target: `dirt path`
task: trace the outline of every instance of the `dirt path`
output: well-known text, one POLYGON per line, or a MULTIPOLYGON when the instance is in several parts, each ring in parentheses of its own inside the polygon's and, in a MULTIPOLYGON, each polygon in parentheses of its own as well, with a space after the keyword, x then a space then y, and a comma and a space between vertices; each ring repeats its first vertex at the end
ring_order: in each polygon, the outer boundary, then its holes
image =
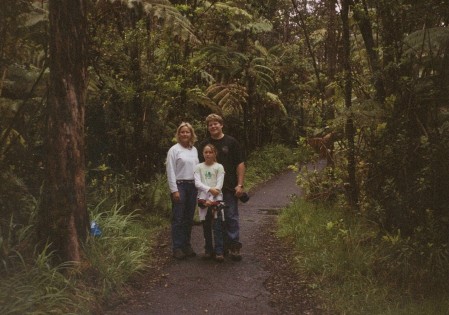
MULTIPOLYGON (((241 240, 243 244, 242 252, 243 260, 237 263, 227 258, 224 263, 202 260, 198 257, 177 261, 171 259, 168 232, 164 236, 163 244, 159 249, 159 260, 151 271, 135 280, 134 288, 130 291, 126 300, 121 301, 105 314, 256 314, 321 314, 308 291, 305 281, 292 271, 289 253, 289 249, 276 238, 273 231, 279 209, 289 204, 292 195, 299 195, 300 191, 295 183, 296 173, 286 172, 253 191, 249 202, 240 206, 241 240)), ((192 233, 192 246, 197 253, 203 253, 202 226, 194 226, 192 233)))

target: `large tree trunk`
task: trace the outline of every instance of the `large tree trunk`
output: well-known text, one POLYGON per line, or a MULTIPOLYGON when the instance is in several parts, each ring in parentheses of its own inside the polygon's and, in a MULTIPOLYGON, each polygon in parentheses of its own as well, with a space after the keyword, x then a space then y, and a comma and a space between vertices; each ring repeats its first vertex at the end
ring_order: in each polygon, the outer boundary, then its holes
MULTIPOLYGON (((349 110, 352 106, 352 75, 351 71, 350 48, 349 6, 349 0, 342 0, 341 3, 342 37, 343 45, 343 60, 344 82, 345 106, 349 110)), ((349 116, 346 121, 345 131, 346 133, 346 138, 348 142, 348 151, 347 155, 348 163, 348 192, 349 202, 353 207, 357 207, 358 201, 358 192, 356 179, 355 144, 354 137, 355 139, 355 128, 353 120, 351 116, 349 116)))
POLYGON ((87 236, 88 226, 88 216, 85 195, 85 169, 84 118, 87 68, 86 63, 86 3, 82 0, 49 0, 50 36, 50 81, 46 146, 47 150, 46 172, 38 233, 42 241, 48 241, 61 261, 80 261, 81 255, 80 240, 84 240, 87 236))

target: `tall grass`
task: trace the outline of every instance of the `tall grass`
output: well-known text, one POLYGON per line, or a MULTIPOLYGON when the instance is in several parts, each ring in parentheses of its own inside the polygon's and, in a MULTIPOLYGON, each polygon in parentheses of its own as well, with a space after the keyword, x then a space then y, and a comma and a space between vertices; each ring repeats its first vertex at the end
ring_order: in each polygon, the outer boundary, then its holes
POLYGON ((89 237, 85 247, 85 253, 93 271, 100 296, 106 296, 113 291, 118 289, 135 273, 141 271, 147 266, 150 256, 155 228, 144 224, 146 219, 134 212, 128 213, 122 213, 123 207, 117 204, 107 211, 101 211, 101 203, 93 211, 91 217, 100 227, 102 233, 100 237, 89 237))
POLYGON ((449 314, 448 272, 439 267, 437 275, 429 273, 434 263, 423 264, 422 262, 411 259, 399 258, 398 253, 407 251, 404 246, 408 243, 397 236, 388 236, 380 229, 352 213, 348 213, 329 204, 315 204, 298 199, 282 213, 279 223, 279 234, 292 242, 298 268, 313 278, 309 286, 315 289, 324 300, 328 310, 342 314, 449 314))
POLYGON ((66 263, 55 266, 50 265, 52 253, 48 253, 46 248, 41 253, 37 254, 35 260, 32 264, 22 261, 22 266, 15 268, 14 272, 9 272, 0 277, 0 314, 84 314, 88 313, 90 298, 90 294, 79 287, 77 283, 76 276, 72 272, 75 266, 70 263, 66 263))
MULTIPOLYGON (((80 265, 67 263, 52 267, 51 260, 52 253, 45 251, 38 253, 27 253, 24 259, 17 250, 12 250, 9 259, 10 267, 5 263, 4 271, 0 275, 0 314, 88 314, 93 302, 109 297, 112 292, 118 292, 130 277, 145 268, 151 259, 151 249, 157 230, 165 225, 166 220, 159 215, 151 216, 145 216, 134 211, 123 211, 125 206, 118 203, 112 204, 108 199, 96 205, 91 211, 91 219, 98 223, 103 234, 99 237, 89 236, 83 248, 87 259, 80 265)), ((24 228, 26 232, 22 244, 30 244, 29 238, 33 236, 34 227, 31 225, 24 228)))

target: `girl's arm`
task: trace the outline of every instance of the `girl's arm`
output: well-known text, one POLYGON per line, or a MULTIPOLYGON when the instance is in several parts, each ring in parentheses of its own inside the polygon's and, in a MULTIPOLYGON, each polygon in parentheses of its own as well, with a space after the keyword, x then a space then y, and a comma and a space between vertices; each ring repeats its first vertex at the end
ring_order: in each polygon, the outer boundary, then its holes
POLYGON ((221 166, 218 170, 217 179, 217 183, 215 187, 210 189, 210 193, 214 196, 217 197, 221 193, 224 181, 224 177, 225 173, 223 167, 221 166))
POLYGON ((220 190, 222 190, 224 182, 225 172, 223 166, 221 166, 218 171, 217 178, 217 183, 216 188, 220 190))
POLYGON ((201 182, 201 176, 199 172, 200 171, 195 170, 194 175, 195 184, 196 188, 202 191, 207 192, 209 191, 210 187, 206 185, 201 182))

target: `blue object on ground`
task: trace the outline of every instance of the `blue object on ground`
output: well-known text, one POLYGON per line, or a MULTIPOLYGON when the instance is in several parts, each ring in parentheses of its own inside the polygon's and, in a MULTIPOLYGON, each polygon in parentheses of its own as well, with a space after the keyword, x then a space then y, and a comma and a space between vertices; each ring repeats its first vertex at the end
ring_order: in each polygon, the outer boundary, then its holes
POLYGON ((97 237, 101 236, 102 233, 100 228, 98 224, 94 221, 92 221, 90 227, 90 234, 95 237, 97 237))

